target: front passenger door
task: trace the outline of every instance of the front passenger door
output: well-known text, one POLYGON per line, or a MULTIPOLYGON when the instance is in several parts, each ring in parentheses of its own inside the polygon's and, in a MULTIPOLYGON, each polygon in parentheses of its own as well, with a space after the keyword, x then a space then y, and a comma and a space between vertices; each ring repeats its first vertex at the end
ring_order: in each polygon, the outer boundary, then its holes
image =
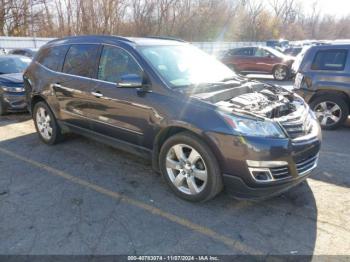
POLYGON ((96 79, 94 82, 94 92, 101 95, 94 97, 91 108, 91 117, 93 124, 93 129, 98 133, 134 144, 139 146, 148 147, 147 141, 144 140, 149 134, 153 132, 152 125, 150 121, 154 112, 148 104, 154 94, 150 92, 140 95, 135 87, 117 87, 117 84, 123 79, 132 76, 136 76, 143 78, 144 73, 141 67, 130 53, 123 49, 116 46, 104 45, 102 51, 96 79))

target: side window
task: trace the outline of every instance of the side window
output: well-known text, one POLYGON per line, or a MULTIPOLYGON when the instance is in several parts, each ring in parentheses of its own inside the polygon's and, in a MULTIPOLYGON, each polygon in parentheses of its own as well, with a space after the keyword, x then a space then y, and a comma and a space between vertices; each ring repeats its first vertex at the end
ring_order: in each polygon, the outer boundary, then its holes
POLYGON ((63 68, 63 72, 68 74, 80 76, 85 77, 91 77, 94 70, 96 60, 96 56, 99 46, 90 44, 80 44, 78 45, 72 45, 69 50, 66 56, 63 68))
POLYGON ((257 48, 255 54, 256 57, 267 57, 271 54, 269 52, 263 49, 259 48, 257 48))
POLYGON ((117 83, 125 76, 129 75, 133 75, 142 76, 142 70, 133 57, 128 53, 122 49, 117 47, 108 46, 104 46, 101 56, 98 71, 98 79, 110 82, 117 83))
POLYGON ((243 48, 239 49, 235 49, 233 52, 234 55, 245 56, 252 56, 252 49, 250 48, 243 48))
POLYGON ((37 61, 44 66, 54 71, 60 71, 62 70, 63 62, 69 46, 65 45, 63 46, 58 46, 41 50, 39 54, 38 55, 37 61))
POLYGON ((348 51, 346 50, 342 50, 338 49, 340 50, 328 50, 318 51, 315 56, 314 60, 311 66, 312 71, 313 70, 324 70, 339 71, 343 71, 345 67, 347 58, 348 51))

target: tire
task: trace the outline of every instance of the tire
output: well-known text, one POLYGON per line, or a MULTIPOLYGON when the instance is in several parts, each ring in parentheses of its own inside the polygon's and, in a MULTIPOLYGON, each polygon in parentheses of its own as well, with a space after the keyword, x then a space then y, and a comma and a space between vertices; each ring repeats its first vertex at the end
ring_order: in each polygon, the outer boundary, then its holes
POLYGON ((166 140, 161 149, 159 157, 159 162, 160 170, 164 178, 168 185, 177 196, 183 199, 194 202, 204 202, 213 198, 221 191, 223 187, 221 174, 219 166, 215 156, 207 145, 200 139, 196 136, 188 132, 183 132, 173 136, 166 140), (178 155, 182 155, 184 161, 179 161, 178 155), (188 164, 184 164, 186 160, 188 164), (175 185, 177 182, 178 186, 175 185))
POLYGON ((59 126, 55 117, 48 105, 44 102, 40 101, 34 105, 33 114, 33 118, 36 130, 41 140, 45 143, 49 145, 53 145, 58 143, 62 141, 64 137, 59 126), (49 131, 47 133, 47 135, 45 131, 49 131))
POLYGON ((278 65, 280 66, 276 66, 273 70, 273 76, 275 80, 282 81, 286 80, 289 76, 289 70, 286 66, 278 65))
POLYGON ((316 116, 320 123, 322 129, 329 130, 333 130, 339 127, 344 124, 344 123, 348 117, 349 113, 349 106, 341 95, 327 94, 316 97, 310 104, 311 109, 315 112, 316 116))

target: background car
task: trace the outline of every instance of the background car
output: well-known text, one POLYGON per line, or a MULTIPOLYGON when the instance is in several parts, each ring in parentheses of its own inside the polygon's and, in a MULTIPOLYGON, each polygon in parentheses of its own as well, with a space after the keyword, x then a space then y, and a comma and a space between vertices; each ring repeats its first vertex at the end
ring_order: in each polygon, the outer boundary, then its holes
POLYGON ((13 49, 8 52, 8 54, 19 55, 28 57, 33 58, 37 52, 39 50, 37 49, 24 48, 20 48, 18 49, 13 49))
POLYGON ((307 51, 299 67, 294 86, 296 92, 306 100, 314 111, 323 129, 333 129, 337 128, 345 122, 349 115, 350 97, 350 58, 349 53, 350 49, 350 45, 325 45, 321 46, 313 46, 307 51))
POLYGON ((301 47, 290 47, 286 49, 285 49, 283 53, 286 55, 295 56, 296 56, 301 52, 303 48, 301 47))
POLYGON ((289 41, 287 40, 282 39, 278 40, 273 39, 271 40, 267 40, 266 42, 266 46, 269 47, 276 49, 284 50, 289 47, 289 41))
POLYGON ((284 54, 272 48, 266 47, 245 47, 243 48, 239 48, 228 50, 221 60, 224 63, 229 67, 235 71, 242 74, 272 74, 276 80, 285 80, 289 78, 290 74, 290 70, 291 66, 294 61, 293 57, 284 55, 284 54))
POLYGON ((26 111, 25 91, 23 85, 23 72, 27 67, 31 61, 31 59, 22 56, 12 55, 4 55, 0 57, 0 116, 10 111, 26 111))

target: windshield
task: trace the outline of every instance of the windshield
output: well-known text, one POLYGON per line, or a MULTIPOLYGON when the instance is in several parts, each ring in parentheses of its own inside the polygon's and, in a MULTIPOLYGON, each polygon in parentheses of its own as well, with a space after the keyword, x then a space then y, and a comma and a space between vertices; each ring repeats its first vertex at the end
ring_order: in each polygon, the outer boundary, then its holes
POLYGON ((197 48, 190 45, 178 45, 174 46, 148 46, 140 47, 139 49, 144 57, 173 88, 179 87, 210 83, 215 83, 224 81, 234 77, 237 75, 226 66, 211 56, 202 51, 197 48))
POLYGON ((31 61, 31 59, 24 57, 0 57, 0 74, 20 73, 24 71, 27 67, 31 61))

